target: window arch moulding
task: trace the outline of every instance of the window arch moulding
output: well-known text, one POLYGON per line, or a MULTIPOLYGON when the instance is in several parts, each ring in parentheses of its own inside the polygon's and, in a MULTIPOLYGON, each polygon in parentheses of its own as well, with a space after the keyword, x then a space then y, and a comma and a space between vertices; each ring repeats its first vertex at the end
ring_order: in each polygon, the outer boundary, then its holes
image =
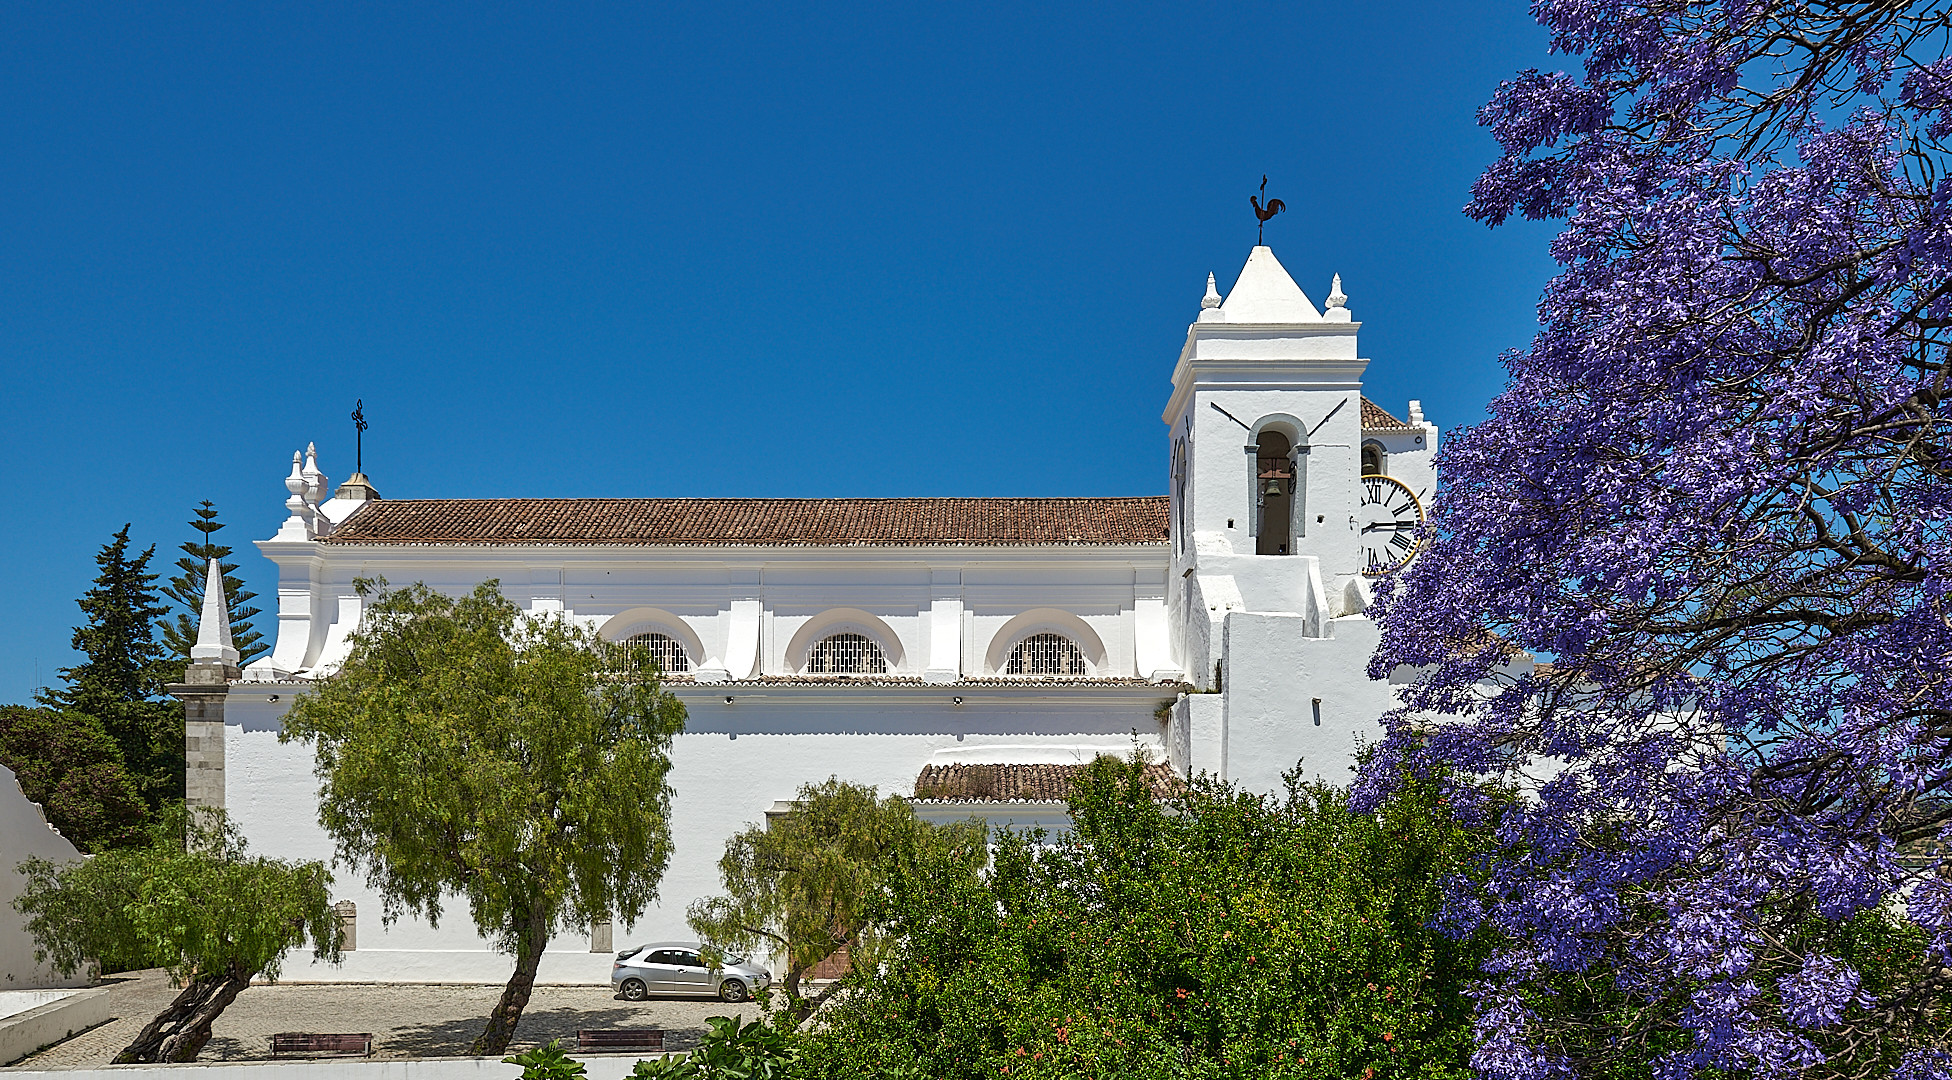
POLYGON ((663 634, 671 638, 685 654, 689 669, 685 674, 695 673, 707 663, 708 655, 698 635, 683 619, 663 609, 651 608, 633 608, 620 613, 603 622, 598 631, 601 638, 608 642, 621 642, 642 634, 663 634))
POLYGON ((995 632, 986 651, 985 675, 1005 677, 1014 650, 1026 640, 1041 633, 1055 634, 1067 639, 1076 647, 1088 666, 1090 676, 1107 676, 1107 650, 1101 638, 1084 619, 1070 612, 1052 608, 1041 608, 1024 612, 1011 619, 995 632))
POLYGON ((809 655, 817 644, 833 636, 844 634, 858 634, 877 645, 884 659, 887 675, 905 675, 905 653, 900 638, 884 620, 866 611, 855 608, 840 608, 824 611, 806 620, 792 635, 784 651, 783 660, 793 674, 815 675, 808 671, 809 655))

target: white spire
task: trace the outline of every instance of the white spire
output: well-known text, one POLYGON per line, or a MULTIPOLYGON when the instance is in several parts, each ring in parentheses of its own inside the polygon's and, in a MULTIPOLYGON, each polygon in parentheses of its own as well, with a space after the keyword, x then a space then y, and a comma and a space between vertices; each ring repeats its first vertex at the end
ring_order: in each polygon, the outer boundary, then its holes
POLYGON ((294 451, 291 474, 284 481, 289 494, 285 505, 293 517, 303 516, 305 508, 305 492, 308 484, 303 472, 302 451, 294 451))
POLYGON ((1210 272, 1208 278, 1205 294, 1201 302, 1201 309, 1197 321, 1204 322, 1222 321, 1224 317, 1220 310, 1223 300, 1217 289, 1215 275, 1210 272))
POLYGON ((190 654, 192 662, 213 661, 229 665, 237 665, 240 656, 234 645, 228 617, 228 606, 219 562, 213 558, 209 560, 198 633, 190 654))
POLYGON ((1291 324, 1320 322, 1323 318, 1268 247, 1256 245, 1220 309, 1228 323, 1291 324))
POLYGON ((1333 276, 1331 291, 1326 300, 1327 308, 1324 313, 1324 318, 1329 321, 1346 322, 1353 318, 1345 306, 1348 298, 1343 292, 1339 272, 1333 276))
POLYGON ((306 482, 305 498, 308 503, 317 503, 324 498, 325 479, 317 465, 317 453, 315 443, 308 443, 305 453, 302 475, 306 482))

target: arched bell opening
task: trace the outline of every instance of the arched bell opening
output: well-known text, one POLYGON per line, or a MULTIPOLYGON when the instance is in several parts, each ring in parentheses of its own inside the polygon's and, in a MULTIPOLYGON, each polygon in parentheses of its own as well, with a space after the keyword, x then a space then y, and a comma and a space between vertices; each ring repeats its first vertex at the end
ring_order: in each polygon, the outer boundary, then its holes
POLYGON ((1370 441, 1364 443, 1361 448, 1361 472, 1363 476, 1376 475, 1386 475, 1386 453, 1378 442, 1370 441))
POLYGON ((1287 555, 1293 552, 1295 510, 1298 497, 1298 481, 1294 446, 1289 437, 1281 431, 1269 429, 1258 434, 1256 485, 1258 516, 1256 531, 1256 553, 1263 555, 1287 555))

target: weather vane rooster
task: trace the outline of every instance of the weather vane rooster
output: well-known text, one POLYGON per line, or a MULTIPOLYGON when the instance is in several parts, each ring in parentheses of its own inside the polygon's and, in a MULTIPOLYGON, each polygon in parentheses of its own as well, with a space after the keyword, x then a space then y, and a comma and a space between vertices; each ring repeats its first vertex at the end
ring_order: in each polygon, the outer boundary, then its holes
POLYGON ((1268 177, 1264 175, 1260 185, 1260 196, 1250 195, 1250 201, 1260 224, 1257 228, 1257 239, 1256 246, 1262 246, 1262 232, 1267 221, 1287 208, 1280 198, 1268 198, 1263 206, 1263 200, 1268 177))

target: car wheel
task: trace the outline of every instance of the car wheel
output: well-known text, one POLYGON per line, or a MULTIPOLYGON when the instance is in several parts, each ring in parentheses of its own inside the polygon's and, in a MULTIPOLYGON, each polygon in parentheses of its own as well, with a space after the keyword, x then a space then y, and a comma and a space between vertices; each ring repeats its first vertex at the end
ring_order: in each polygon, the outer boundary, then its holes
POLYGON ((621 992, 624 999, 630 1001, 644 1001, 648 996, 646 984, 641 979, 632 978, 624 981, 621 985, 621 992))
POLYGON ((724 1001, 734 1003, 745 1001, 748 995, 745 985, 737 979, 728 979, 722 983, 719 989, 719 996, 724 1001))

